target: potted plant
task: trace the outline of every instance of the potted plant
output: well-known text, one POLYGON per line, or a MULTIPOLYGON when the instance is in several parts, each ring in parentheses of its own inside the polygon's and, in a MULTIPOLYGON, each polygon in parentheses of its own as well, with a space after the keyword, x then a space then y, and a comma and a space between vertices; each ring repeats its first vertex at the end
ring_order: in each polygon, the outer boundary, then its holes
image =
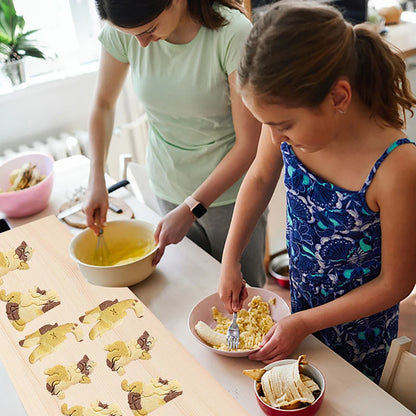
POLYGON ((0 56, 1 66, 4 72, 11 81, 12 85, 17 85, 25 81, 24 63, 23 58, 26 56, 31 56, 37 58, 45 59, 45 55, 36 45, 34 40, 29 39, 32 34, 38 31, 38 29, 28 31, 24 31, 25 21, 22 15, 17 15, 14 5, 13 0, 0 0, 0 56))

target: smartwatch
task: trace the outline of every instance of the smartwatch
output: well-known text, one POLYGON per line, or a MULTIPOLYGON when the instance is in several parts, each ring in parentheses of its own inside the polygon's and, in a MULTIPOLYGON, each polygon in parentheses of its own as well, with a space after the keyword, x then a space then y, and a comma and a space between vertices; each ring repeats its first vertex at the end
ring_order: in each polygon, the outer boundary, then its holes
POLYGON ((197 218, 201 218, 207 211, 203 204, 198 201, 192 196, 188 196, 184 201, 184 202, 189 208, 193 215, 197 218))

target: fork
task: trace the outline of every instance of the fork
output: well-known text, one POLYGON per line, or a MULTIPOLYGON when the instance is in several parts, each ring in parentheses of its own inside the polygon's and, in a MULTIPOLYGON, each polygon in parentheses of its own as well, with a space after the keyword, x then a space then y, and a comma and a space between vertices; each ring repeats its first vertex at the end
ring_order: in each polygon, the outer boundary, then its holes
POLYGON ((237 312, 233 312, 233 319, 231 323, 229 328, 228 328, 226 340, 227 342, 227 348, 231 350, 232 349, 237 349, 239 344, 240 332, 239 325, 238 327, 237 320, 237 312))

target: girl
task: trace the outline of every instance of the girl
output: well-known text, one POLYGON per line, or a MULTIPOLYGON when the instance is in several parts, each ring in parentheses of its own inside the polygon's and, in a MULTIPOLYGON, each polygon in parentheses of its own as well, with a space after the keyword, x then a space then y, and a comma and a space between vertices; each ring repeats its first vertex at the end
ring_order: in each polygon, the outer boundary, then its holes
POLYGON ((404 113, 416 104, 405 75, 405 64, 376 33, 359 26, 352 27, 335 8, 317 2, 280 2, 257 23, 250 34, 238 72, 238 81, 244 102, 263 126, 258 153, 241 187, 225 247, 218 293, 229 312, 239 310, 243 299, 247 296, 239 269, 239 258, 257 219, 268 204, 284 163, 287 194, 287 245, 290 258, 290 273, 292 314, 278 322, 265 337, 259 351, 251 354, 250 358, 270 362, 288 357, 304 338, 312 333, 374 381, 379 381, 391 340, 397 336, 399 304, 413 289, 416 279, 416 149, 403 133, 404 113))
MULTIPOLYGON (((254 159, 261 126, 245 107, 235 88, 236 71, 243 45, 252 26, 237 0, 224 0, 214 3, 209 0, 157 0, 147 1, 125 0, 95 0, 100 17, 108 22, 99 36, 103 46, 97 91, 90 120, 91 170, 84 209, 89 227, 97 232, 100 224, 105 224, 108 201, 104 178, 105 161, 112 133, 115 105, 130 67, 134 87, 140 100, 144 105, 150 125, 146 164, 152 188, 158 199, 161 210, 166 215, 157 226, 155 238, 160 246, 154 263, 159 261, 167 245, 179 242, 186 235, 220 261, 237 193, 244 174, 254 159)), ((266 216, 262 216, 244 256, 244 276, 249 283, 260 287, 265 283, 264 254, 266 216)))

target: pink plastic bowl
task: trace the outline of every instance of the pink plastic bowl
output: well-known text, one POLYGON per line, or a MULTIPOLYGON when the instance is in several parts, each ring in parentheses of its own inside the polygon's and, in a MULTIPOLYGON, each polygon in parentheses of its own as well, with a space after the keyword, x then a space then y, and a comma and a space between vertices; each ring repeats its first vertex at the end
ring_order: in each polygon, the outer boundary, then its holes
POLYGON ((0 193, 0 211, 10 218, 15 218, 29 216, 39 212, 47 207, 51 193, 53 184, 53 159, 50 155, 39 153, 31 153, 29 154, 24 154, 13 159, 6 161, 0 168, 0 188, 4 191, 0 193), (9 176, 14 169, 20 168, 27 162, 35 163, 38 170, 47 177, 36 185, 26 189, 10 192, 4 192, 10 187, 9 176))
MULTIPOLYGON (((321 372, 317 368, 310 364, 303 365, 304 373, 313 379, 317 383, 321 390, 320 394, 314 402, 310 405, 302 408, 290 410, 280 409, 269 406, 261 399, 257 392, 256 385, 257 381, 254 381, 254 389, 257 401, 260 407, 265 414, 269 416, 314 416, 318 412, 324 398, 325 390, 325 380, 321 372)), ((298 361, 293 359, 287 359, 274 362, 264 367, 267 371, 268 370, 275 366, 289 364, 298 361)))

